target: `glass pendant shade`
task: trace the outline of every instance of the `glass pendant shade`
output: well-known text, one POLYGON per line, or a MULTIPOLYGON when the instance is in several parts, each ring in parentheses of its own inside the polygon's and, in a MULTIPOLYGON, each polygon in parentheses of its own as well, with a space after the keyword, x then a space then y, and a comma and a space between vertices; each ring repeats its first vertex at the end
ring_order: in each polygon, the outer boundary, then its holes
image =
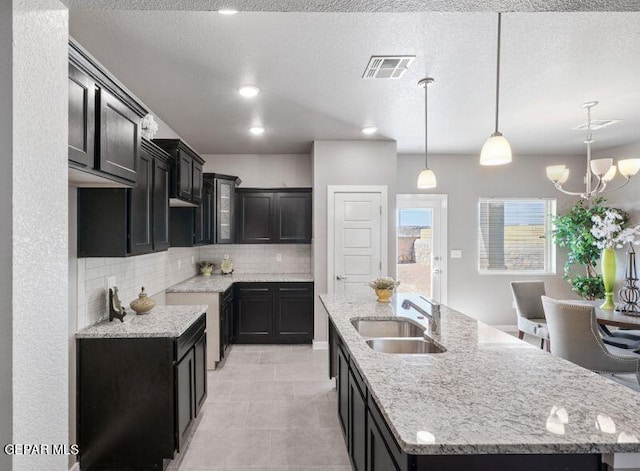
POLYGON ((605 175, 602 177, 603 181, 607 182, 607 183, 614 179, 617 173, 617 169, 616 165, 612 165, 605 175))
POLYGON ((618 168, 621 174, 626 177, 630 177, 636 175, 640 169, 640 159, 626 159, 618 161, 618 168))
POLYGON ((436 188, 437 184, 436 176, 432 170, 425 168, 420 173, 418 177, 417 184, 417 189, 431 189, 436 188))
POLYGON ((512 162, 512 153, 510 143, 499 133, 494 133, 484 144, 481 151, 480 160, 480 164, 486 166, 494 166, 506 164, 512 162))
POLYGON ((546 174, 548 179, 555 183, 562 183, 561 181, 565 173, 567 173, 567 179, 568 177, 568 172, 566 172, 568 170, 565 165, 555 165, 546 167, 546 174))
POLYGON ((593 160, 590 162, 592 172, 599 177, 601 177, 607 173, 610 169, 613 163, 613 159, 609 158, 593 160))

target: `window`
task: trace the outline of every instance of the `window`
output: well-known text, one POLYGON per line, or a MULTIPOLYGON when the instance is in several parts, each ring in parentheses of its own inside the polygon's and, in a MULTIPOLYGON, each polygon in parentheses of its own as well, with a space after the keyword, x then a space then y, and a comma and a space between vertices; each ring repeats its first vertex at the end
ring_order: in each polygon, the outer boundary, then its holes
POLYGON ((505 273, 540 274, 555 274, 555 247, 549 235, 556 209, 556 199, 510 198, 481 198, 479 202, 479 223, 478 236, 479 270, 481 274, 505 273))

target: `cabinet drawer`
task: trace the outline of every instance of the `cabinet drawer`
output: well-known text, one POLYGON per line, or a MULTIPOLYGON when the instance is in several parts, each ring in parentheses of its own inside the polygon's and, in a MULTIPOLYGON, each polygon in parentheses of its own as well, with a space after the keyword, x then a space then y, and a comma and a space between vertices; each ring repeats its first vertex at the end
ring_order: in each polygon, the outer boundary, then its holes
POLYGON ((196 342, 204 332, 206 327, 206 316, 204 313, 186 332, 176 339, 176 359, 180 360, 196 342))
POLYGON ((293 282, 291 283, 278 283, 276 286, 276 293, 280 295, 286 296, 290 295, 295 296, 299 295, 304 296, 313 296, 313 283, 301 282, 293 282))

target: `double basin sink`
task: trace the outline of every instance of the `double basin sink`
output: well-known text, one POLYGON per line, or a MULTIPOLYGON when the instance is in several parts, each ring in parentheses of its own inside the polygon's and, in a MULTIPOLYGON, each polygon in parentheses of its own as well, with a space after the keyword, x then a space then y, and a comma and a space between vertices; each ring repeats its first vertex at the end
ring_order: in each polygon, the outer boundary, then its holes
POLYGON ((405 319, 380 320, 372 319, 353 319, 352 324, 362 337, 367 338, 366 342, 369 347, 378 352, 393 354, 429 354, 442 353, 447 350, 436 344, 424 335, 424 327, 415 324, 405 319))

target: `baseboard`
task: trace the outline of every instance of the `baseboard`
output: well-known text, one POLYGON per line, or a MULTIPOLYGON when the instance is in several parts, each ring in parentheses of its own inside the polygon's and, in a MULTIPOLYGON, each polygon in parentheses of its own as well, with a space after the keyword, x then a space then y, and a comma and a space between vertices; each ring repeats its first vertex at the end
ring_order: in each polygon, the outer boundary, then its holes
POLYGON ((516 325, 492 325, 492 327, 493 327, 504 332, 511 333, 517 332, 518 330, 518 326, 516 325))
POLYGON ((328 348, 328 341, 319 341, 313 340, 312 347, 315 350, 327 350, 328 348))
POLYGON ((80 471, 80 467, 79 462, 76 462, 70 469, 69 467, 69 471, 80 471))

